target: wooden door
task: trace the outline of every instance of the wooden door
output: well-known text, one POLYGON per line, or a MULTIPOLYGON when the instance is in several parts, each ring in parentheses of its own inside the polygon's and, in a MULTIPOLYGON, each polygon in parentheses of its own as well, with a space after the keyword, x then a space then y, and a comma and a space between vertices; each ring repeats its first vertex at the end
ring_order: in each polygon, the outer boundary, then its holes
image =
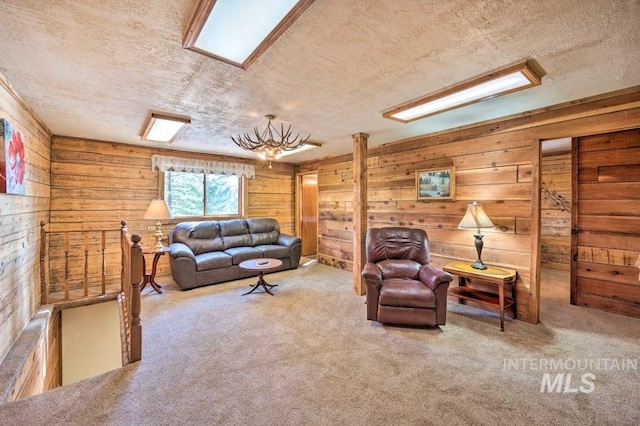
POLYGON ((574 181, 572 223, 572 264, 571 303, 640 318, 640 291, 639 270, 634 266, 640 255, 640 129, 578 138, 573 141, 573 175, 578 177, 574 181))
POLYGON ((302 240, 302 255, 313 255, 317 254, 318 217, 318 197, 317 174, 301 175, 301 180, 300 213, 299 217, 300 225, 300 236, 302 240))

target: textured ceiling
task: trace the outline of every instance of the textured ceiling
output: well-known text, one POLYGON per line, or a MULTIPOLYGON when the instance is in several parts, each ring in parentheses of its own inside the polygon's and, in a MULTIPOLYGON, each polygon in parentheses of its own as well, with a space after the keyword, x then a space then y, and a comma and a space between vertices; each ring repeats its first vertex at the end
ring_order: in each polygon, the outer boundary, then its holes
POLYGON ((182 39, 198 0, 173 1, 163 0, 1 0, 0 5, 0 71, 55 135, 253 157, 233 144, 228 135, 266 126, 265 114, 272 113, 298 131, 324 146, 285 158, 294 162, 351 152, 353 133, 369 133, 369 147, 384 143, 639 85, 640 81, 640 0, 316 0, 295 23, 246 71, 183 49, 182 39), (513 63, 532 58, 545 73, 541 86, 407 124, 381 118, 382 110, 513 63), (191 116, 193 124, 172 144, 141 142, 140 135, 151 110, 191 116))

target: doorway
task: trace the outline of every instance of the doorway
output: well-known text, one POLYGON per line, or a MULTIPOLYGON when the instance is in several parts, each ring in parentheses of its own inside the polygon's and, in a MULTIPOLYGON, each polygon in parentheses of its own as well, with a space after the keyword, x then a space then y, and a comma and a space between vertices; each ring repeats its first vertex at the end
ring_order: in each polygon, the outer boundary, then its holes
POLYGON ((540 242, 541 246, 540 255, 540 316, 547 321, 551 321, 562 312, 567 312, 564 308, 570 305, 571 238, 572 204, 572 167, 571 138, 558 139, 541 141, 540 178, 540 242))
POLYGON ((296 210, 297 214, 296 227, 297 234, 302 240, 302 256, 313 257, 317 256, 318 250, 318 182, 317 171, 297 175, 296 184, 296 210))

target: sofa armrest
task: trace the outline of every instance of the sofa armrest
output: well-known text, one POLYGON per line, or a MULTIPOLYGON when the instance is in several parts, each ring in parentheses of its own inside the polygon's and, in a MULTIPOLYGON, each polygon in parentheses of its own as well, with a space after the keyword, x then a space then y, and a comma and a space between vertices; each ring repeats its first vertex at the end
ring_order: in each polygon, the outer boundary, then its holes
POLYGON ((446 283, 447 285, 452 281, 453 277, 448 273, 441 270, 430 265, 423 265, 419 272, 419 276, 420 280, 428 286, 435 292, 440 285, 446 283))
POLYGON ((187 257, 195 262, 195 256, 193 252, 186 244, 182 243, 171 243, 170 246, 170 255, 174 258, 187 257))
POLYGON ((299 243, 301 243, 301 239, 298 237, 285 234, 279 234, 277 242, 277 244, 291 248, 294 244, 299 243))

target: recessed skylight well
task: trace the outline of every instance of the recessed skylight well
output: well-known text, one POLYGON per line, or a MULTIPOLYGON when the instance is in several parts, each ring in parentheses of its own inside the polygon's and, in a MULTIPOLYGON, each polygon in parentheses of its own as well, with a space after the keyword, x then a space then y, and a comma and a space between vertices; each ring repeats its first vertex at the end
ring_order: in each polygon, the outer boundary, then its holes
POLYGON ((314 0, 201 0, 185 36, 183 46, 187 48, 225 62, 245 69, 263 53, 295 20, 314 0))
POLYGON ((472 80, 421 98, 407 102, 383 112, 383 117, 403 122, 405 123, 464 106, 494 97, 521 90, 541 84, 541 79, 525 61, 516 65, 496 71, 472 80))
POLYGON ((161 142, 172 142, 179 133, 186 125, 191 123, 191 119, 187 117, 168 115, 170 114, 152 113, 142 135, 142 140, 161 142))

